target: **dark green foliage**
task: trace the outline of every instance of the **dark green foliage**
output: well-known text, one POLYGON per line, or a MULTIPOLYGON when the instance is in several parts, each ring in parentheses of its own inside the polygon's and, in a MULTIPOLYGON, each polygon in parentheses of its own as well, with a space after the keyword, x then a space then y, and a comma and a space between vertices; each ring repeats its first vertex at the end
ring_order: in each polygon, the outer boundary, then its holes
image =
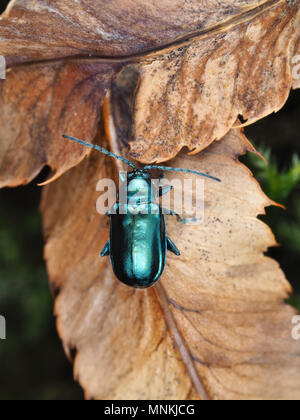
POLYGON ((262 218, 273 230, 280 245, 280 248, 269 251, 272 256, 279 260, 282 266, 299 295, 295 296, 292 301, 295 304, 299 304, 297 307, 300 311, 300 286, 297 277, 297 263, 300 259, 300 198, 299 194, 300 172, 300 162, 298 157, 294 156, 288 169, 280 171, 275 157, 271 154, 270 150, 263 150, 263 148, 258 148, 261 153, 267 158, 270 163, 268 166, 256 155, 252 155, 248 157, 248 164, 254 172, 266 194, 275 201, 286 206, 286 210, 279 208, 268 208, 267 215, 262 218))
POLYGON ((266 157, 270 164, 266 166, 263 161, 253 154, 249 159, 263 188, 269 197, 275 201, 286 206, 288 215, 284 212, 278 211, 274 212, 273 218, 269 222, 273 224, 276 231, 282 244, 284 244, 285 248, 291 252, 296 252, 300 257, 300 202, 299 190, 300 176, 300 160, 297 155, 293 156, 290 166, 285 170, 280 171, 275 157, 273 157, 269 148, 264 152, 260 148, 260 152, 266 157))
POLYGON ((300 181, 300 160, 297 155, 294 155, 288 168, 280 171, 276 157, 274 156, 269 148, 265 149, 262 147, 257 147, 258 151, 267 159, 269 165, 266 165, 264 161, 256 155, 250 155, 248 158, 249 165, 251 166, 260 182, 261 185, 268 196, 278 203, 285 203, 300 181))
POLYGON ((285 108, 278 114, 268 117, 251 127, 247 128, 246 133, 250 140, 256 145, 258 149, 267 159, 269 164, 265 164, 263 160, 255 155, 248 155, 245 160, 246 163, 254 173, 267 195, 275 201, 285 206, 286 210, 274 207, 267 209, 267 215, 261 218, 272 228, 280 247, 270 250, 269 254, 279 262, 296 292, 290 301, 300 312, 300 286, 299 277, 300 245, 300 151, 299 125, 300 117, 300 96, 299 91, 294 91, 291 96, 285 108))

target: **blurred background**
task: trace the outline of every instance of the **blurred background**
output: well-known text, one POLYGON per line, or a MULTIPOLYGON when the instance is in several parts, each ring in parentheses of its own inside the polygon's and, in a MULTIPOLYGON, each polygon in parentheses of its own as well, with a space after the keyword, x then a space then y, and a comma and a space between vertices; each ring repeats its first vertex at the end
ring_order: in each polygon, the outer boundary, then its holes
MULTIPOLYGON (((81 389, 73 380, 72 367, 67 360, 63 352, 61 343, 57 336, 53 314, 53 299, 48 288, 47 277, 43 256, 43 245, 41 219, 38 209, 41 191, 36 180, 30 185, 22 188, 0 190, 0 314, 6 316, 8 340, 0 342, 0 400, 76 400, 84 398, 81 389)), ((295 289, 295 294, 289 302, 300 310, 300 286, 298 265, 300 260, 300 196, 299 192, 300 172, 300 140, 299 136, 300 112, 300 91, 293 91, 283 110, 246 129, 246 135, 269 161, 269 166, 253 154, 241 159, 251 168, 267 194, 274 200, 286 206, 287 211, 274 207, 267 209, 267 216, 261 217, 272 229, 281 247, 270 250, 269 254, 278 261, 295 289)), ((0 11, 4 10, 6 1, 1 0, 0 11)), ((45 174, 39 178, 44 180, 45 174)))

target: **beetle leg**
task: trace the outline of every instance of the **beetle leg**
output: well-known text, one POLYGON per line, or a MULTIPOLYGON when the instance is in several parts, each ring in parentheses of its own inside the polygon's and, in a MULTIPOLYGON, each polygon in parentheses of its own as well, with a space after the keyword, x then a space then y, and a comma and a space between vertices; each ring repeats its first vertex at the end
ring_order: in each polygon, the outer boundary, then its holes
POLYGON ((173 186, 160 186, 159 189, 159 197, 160 197, 170 192, 173 188, 173 186))
POLYGON ((180 256, 181 254, 179 250, 174 243, 168 236, 167 238, 167 242, 168 250, 169 250, 175 254, 175 255, 180 256))
POLYGON ((162 209, 164 215, 167 215, 176 216, 176 217, 179 222, 185 223, 185 221, 186 219, 181 218, 181 216, 175 212, 171 210, 167 209, 162 208, 164 209, 162 209))
POLYGON ((108 241, 104 247, 101 253, 101 257, 105 257, 110 255, 110 241, 108 241))
POLYGON ((182 218, 180 215, 173 211, 168 209, 162 209, 164 215, 167 215, 176 216, 178 222, 185 224, 191 223, 192 224, 196 224, 194 223, 200 222, 203 220, 199 218, 182 218))

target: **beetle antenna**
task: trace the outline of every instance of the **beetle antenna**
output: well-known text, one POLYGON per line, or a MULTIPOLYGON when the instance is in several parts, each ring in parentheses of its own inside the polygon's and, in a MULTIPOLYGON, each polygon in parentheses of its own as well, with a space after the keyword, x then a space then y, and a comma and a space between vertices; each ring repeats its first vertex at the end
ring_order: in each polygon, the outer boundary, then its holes
POLYGON ((147 170, 158 169, 158 170, 174 172, 180 172, 189 173, 204 177, 211 179, 218 182, 222 182, 221 179, 220 179, 204 173, 191 170, 187 169, 178 168, 168 167, 153 165, 148 165, 150 166, 146 166, 142 169, 147 170))
POLYGON ((98 151, 99 151, 106 155, 117 159, 125 163, 134 169, 138 169, 137 168, 131 161, 115 154, 101 147, 84 141, 70 136, 64 134, 63 137, 64 138, 69 140, 74 141, 84 146, 95 149, 98 151))

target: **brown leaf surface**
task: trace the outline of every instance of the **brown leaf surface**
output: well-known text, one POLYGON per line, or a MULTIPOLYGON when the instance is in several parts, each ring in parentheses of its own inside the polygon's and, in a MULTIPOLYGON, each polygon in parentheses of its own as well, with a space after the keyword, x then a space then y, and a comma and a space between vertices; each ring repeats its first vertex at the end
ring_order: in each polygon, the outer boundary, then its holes
MULTIPOLYGON (((62 143, 61 136, 64 132, 93 141, 99 119, 102 100, 113 79, 124 66, 139 62, 141 77, 133 120, 135 124, 135 137, 131 143, 133 157, 144 162, 162 161, 173 158, 185 145, 197 153, 215 140, 223 137, 232 127, 240 113, 250 123, 280 108, 285 102, 292 84, 291 73, 292 56, 300 51, 300 2, 288 0, 258 1, 242 0, 210 1, 203 4, 197 0, 179 1, 164 0, 157 2, 146 0, 82 1, 56 0, 50 3, 45 0, 14 0, 0 19, 0 55, 5 55, 10 66, 7 80, 0 82, 0 186, 14 186, 29 182, 35 177, 44 165, 50 165, 57 177, 82 160, 89 151, 76 151, 72 144, 62 143)), ((300 78, 294 81, 294 88, 299 85, 300 78)))
POLYGON ((53 171, 57 170, 56 177, 77 164, 88 154, 90 150, 81 150, 69 142, 63 141, 62 134, 73 132, 82 137, 92 140, 96 133, 96 128, 100 118, 100 111, 103 98, 112 79, 121 67, 117 65, 99 64, 90 62, 60 62, 45 65, 37 64, 28 66, 24 65, 13 69, 8 73, 6 81, 0 81, 0 187, 7 186, 15 186, 27 183, 33 179, 45 165, 50 165, 53 171))
MULTIPOLYGON (((215 140, 220 140, 234 125, 239 114, 250 124, 281 108, 285 104, 293 83, 293 58, 300 53, 300 1, 285 1, 247 22, 243 23, 224 32, 215 33, 201 40, 195 40, 192 44, 188 44, 141 65, 141 79, 136 99, 135 120, 135 137, 131 149, 132 155, 142 162, 160 162, 173 157, 185 146, 196 153, 204 149, 215 140)), ((299 86, 300 76, 294 83, 294 88, 299 86)))
POLYGON ((175 166, 207 171, 221 178, 222 184, 206 181, 206 221, 200 226, 183 225, 170 218, 166 221, 168 233, 182 251, 180 259, 169 253, 166 271, 158 287, 143 292, 128 289, 114 278, 108 259, 99 258, 99 252, 108 238, 108 219, 96 213, 95 204, 99 195, 94 191, 99 178, 113 176, 113 168, 108 159, 95 152, 44 191, 42 207, 47 244, 45 254, 52 286, 57 293, 55 309, 59 331, 67 354, 76 349, 75 375, 85 390, 87 398, 107 399, 183 399, 206 397, 213 399, 300 399, 300 343, 291 339, 293 309, 283 303, 291 289, 277 263, 263 255, 267 248, 276 244, 269 228, 256 218, 270 203, 247 168, 236 160, 237 156, 253 149, 241 133, 236 130, 229 133, 222 141, 215 143, 199 156, 180 156, 171 163, 175 166))
POLYGON ((40 58, 45 59, 78 55, 89 53, 100 56, 128 56, 163 47, 190 36, 207 31, 219 24, 228 24, 235 18, 246 14, 259 7, 268 7, 270 3, 275 5, 279 0, 268 1, 254 0, 210 0, 203 3, 198 0, 186 0, 183 5, 182 0, 162 0, 158 2, 154 0, 79 0, 75 2, 71 0, 13 0, 0 21, 0 54, 7 56, 10 61, 26 61, 40 58))

